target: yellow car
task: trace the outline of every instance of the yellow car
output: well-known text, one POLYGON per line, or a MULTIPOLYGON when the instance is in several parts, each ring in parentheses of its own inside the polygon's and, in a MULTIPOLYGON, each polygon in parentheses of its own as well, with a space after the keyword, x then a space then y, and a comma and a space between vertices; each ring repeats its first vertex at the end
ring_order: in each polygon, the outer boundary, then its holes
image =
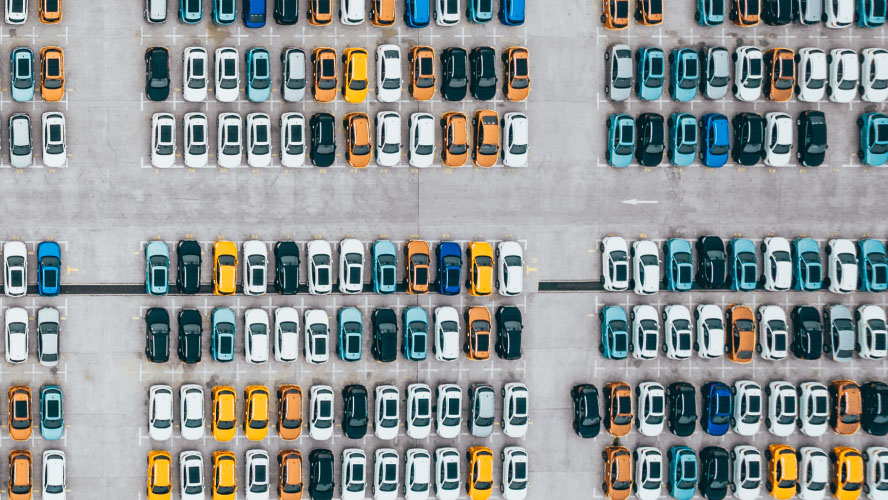
POLYGON ((466 480, 466 491, 469 498, 473 500, 486 500, 491 496, 493 483, 493 475, 492 471, 493 459, 493 454, 490 448, 479 446, 469 447, 467 455, 468 459, 468 470, 466 480))
POLYGON ((797 458, 794 450, 790 446, 783 444, 772 444, 766 450, 765 454, 768 461, 768 476, 766 482, 766 488, 771 496, 777 500, 788 500, 797 494, 798 486, 798 467, 797 458))
POLYGON ((492 246, 486 242, 471 242, 468 247, 468 251, 470 263, 470 274, 468 288, 470 294, 476 296, 486 296, 491 294, 493 289, 494 263, 494 255, 492 246))
POLYGON ((213 485, 212 496, 213 500, 234 500, 237 487, 236 474, 236 459, 234 453, 229 451, 215 451, 213 454, 213 485))
POLYGON ((169 500, 171 497, 171 457, 169 452, 156 450, 148 452, 147 460, 148 464, 147 479, 147 500, 169 500))
POLYGON ((245 388, 245 412, 244 431, 248 440, 255 441, 262 441, 266 436, 268 431, 269 419, 268 415, 269 399, 268 389, 264 386, 250 385, 245 388))
POLYGON ((219 295, 231 295, 236 292, 237 258, 237 247, 233 242, 221 240, 215 242, 214 247, 213 274, 214 294, 219 295))
POLYGON ((212 432, 215 439, 221 442, 228 441, 234 438, 235 434, 236 418, 235 414, 236 398, 234 388, 229 386, 217 386, 212 389, 213 407, 213 415, 212 432))
POLYGON ((344 78, 342 92, 345 101, 351 103, 361 103, 366 99, 368 83, 368 55, 366 50, 362 48, 349 48, 344 51, 342 58, 344 73, 344 78))
POLYGON ((830 454, 830 458, 833 464, 833 476, 831 480, 831 490, 834 497, 838 500, 857 500, 860 495, 861 489, 864 479, 864 468, 862 455, 857 449, 845 446, 839 446, 834 448, 830 454))

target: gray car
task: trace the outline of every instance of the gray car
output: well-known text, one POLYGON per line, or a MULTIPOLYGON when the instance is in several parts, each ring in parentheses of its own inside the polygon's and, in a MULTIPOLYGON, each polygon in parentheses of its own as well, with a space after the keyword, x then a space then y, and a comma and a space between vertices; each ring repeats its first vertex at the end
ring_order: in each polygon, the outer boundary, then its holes
POLYGON ((612 100, 617 101, 626 101, 630 96, 632 87, 633 71, 633 61, 631 49, 628 45, 620 44, 614 44, 605 53, 605 70, 606 76, 605 93, 609 95, 612 100))
POLYGON ((33 159, 31 135, 31 123, 28 115, 21 113, 10 115, 9 122, 9 150, 10 162, 13 167, 20 168, 30 167, 33 159))
POLYGON ((824 324, 829 326, 828 339, 824 339, 824 351, 827 353, 832 353, 833 360, 839 362, 850 362, 855 346, 855 336, 852 312, 847 306, 835 304, 830 306, 824 310, 824 324))
POLYGON ((700 58, 704 76, 701 80, 701 91, 707 98, 715 100, 724 98, 727 92, 730 79, 730 67, 729 54, 726 48, 722 47, 704 47, 700 52, 700 58))
POLYGON ((476 437, 489 437, 492 432, 495 415, 495 392, 492 386, 487 384, 475 383, 470 388, 470 397, 471 403, 470 418, 468 422, 469 430, 472 435, 476 437))
POLYGON ((50 367, 58 365, 59 355, 59 333, 60 315, 57 309, 50 307, 44 307, 37 311, 37 329, 38 337, 37 341, 38 351, 38 360, 41 365, 50 367))
POLYGON ((796 18, 802 25, 813 25, 821 22, 822 12, 822 0, 795 0, 795 6, 796 18))
POLYGON ((283 70, 282 89, 281 89, 283 100, 290 102, 298 102, 303 100, 305 92, 306 82, 306 72, 305 55, 303 50, 291 48, 285 50, 281 55, 281 59, 283 70))

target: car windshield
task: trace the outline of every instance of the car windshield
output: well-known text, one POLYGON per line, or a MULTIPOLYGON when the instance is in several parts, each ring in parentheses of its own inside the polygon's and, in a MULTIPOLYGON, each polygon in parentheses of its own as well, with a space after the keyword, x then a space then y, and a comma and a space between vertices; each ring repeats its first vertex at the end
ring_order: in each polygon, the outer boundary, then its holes
POLYGON ((752 320, 744 319, 738 319, 735 323, 737 330, 742 332, 753 331, 754 327, 752 320))

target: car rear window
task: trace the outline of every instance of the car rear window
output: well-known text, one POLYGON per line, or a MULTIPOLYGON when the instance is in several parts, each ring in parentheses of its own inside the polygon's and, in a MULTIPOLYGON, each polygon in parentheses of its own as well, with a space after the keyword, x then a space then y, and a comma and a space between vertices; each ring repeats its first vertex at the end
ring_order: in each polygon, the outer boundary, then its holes
POLYGON ((219 348, 220 352, 224 353, 228 353, 233 352, 232 338, 226 336, 220 339, 220 344, 219 348))
POLYGON ((623 2, 617 2, 616 6, 617 10, 616 16, 619 18, 624 18, 628 17, 629 1, 623 2))
POLYGON ((60 68, 58 59, 49 59, 47 62, 47 70, 48 74, 52 77, 56 77, 60 75, 60 68))
POLYGON ((45 10, 50 12, 54 12, 59 10, 59 0, 46 0, 45 5, 45 10))
POLYGON ((657 58, 652 58, 651 63, 651 73, 657 75, 662 74, 663 70, 663 62, 662 58, 656 57, 657 58))
POLYGON ((329 14, 331 10, 330 4, 330 0, 317 0, 317 8, 318 14, 329 14))

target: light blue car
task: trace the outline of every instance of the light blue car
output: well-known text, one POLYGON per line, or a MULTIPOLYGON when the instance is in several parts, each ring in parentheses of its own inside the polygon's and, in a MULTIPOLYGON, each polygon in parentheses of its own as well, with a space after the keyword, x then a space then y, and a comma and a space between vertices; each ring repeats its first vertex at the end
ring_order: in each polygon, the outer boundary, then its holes
POLYGON ((656 100, 660 98, 662 94, 663 84, 665 73, 665 58, 662 49, 651 47, 645 47, 639 49, 636 54, 637 64, 636 93, 641 100, 656 100))
POLYGON ((214 360, 221 362, 228 362, 234 360, 235 339, 236 331, 235 314, 230 308, 215 308, 212 313, 212 332, 211 353, 214 360))
POLYGON ((677 166, 688 166, 692 164, 697 154, 697 139, 698 131, 696 118, 688 113, 674 112, 668 120, 668 124, 670 131, 669 137, 668 156, 671 163, 677 166))
POLYGON ((362 341, 363 325, 362 316, 360 310, 355 307, 345 307, 338 310, 338 318, 339 331, 337 347, 337 351, 340 359, 351 362, 360 360, 362 355, 362 341))
POLYGON ((883 166, 888 160, 888 117, 880 113, 872 112, 863 113, 857 121, 859 131, 859 144, 858 157, 861 162, 869 166, 883 166))
POLYGON ((429 325, 427 312, 422 307, 407 307, 403 313, 403 325, 404 337, 402 347, 403 354, 406 359, 413 361, 421 361, 426 359, 427 355, 427 349, 429 325))
POLYGON ((797 290, 806 291, 810 291, 819 290, 822 285, 822 273, 823 269, 820 256, 819 246, 815 239, 808 238, 796 238, 792 244, 793 274, 793 288, 797 290))
POLYGON ((169 251, 167 244, 161 241, 152 241, 147 244, 145 249, 146 267, 146 292, 152 295, 164 295, 168 293, 169 287, 169 270, 170 266, 169 251))
POLYGON ((688 48, 677 48, 672 50, 669 56, 669 61, 671 65, 671 80, 669 84, 669 91, 674 101, 685 102, 691 101, 696 97, 699 80, 699 65, 698 54, 695 50, 688 48))
POLYGON ((218 25, 229 25, 234 23, 236 19, 236 0, 213 0, 213 22, 218 25))
POLYGON ((60 440, 64 431, 63 404, 63 396, 60 387, 53 385, 40 387, 40 430, 41 434, 45 440, 60 440))
MULTIPOLYGON (((692 289, 693 271, 693 257, 691 244, 688 240, 681 238, 671 238, 665 244, 665 260, 666 288, 670 291, 688 291, 692 289)), ((694 122, 693 127, 697 126, 694 122)))
POLYGON ((615 360, 626 359, 628 352, 629 337, 628 328, 628 320, 625 310, 620 306, 605 306, 599 314, 599 318, 601 325, 601 342, 599 346, 599 351, 603 354, 606 359, 613 359, 615 360))
POLYGON ((34 63, 34 56, 32 50, 26 47, 16 47, 11 54, 11 82, 10 87, 13 100, 20 102, 24 102, 31 101, 34 95, 35 84, 34 63))
POLYGON ((247 79, 246 92, 248 99, 253 102, 263 102, 269 99, 271 94, 270 56, 267 50, 263 48, 251 48, 245 53, 247 79))
POLYGON ((493 16, 493 0, 467 0, 467 17, 470 22, 477 23, 485 23, 490 21, 493 16))
POLYGON ((635 147, 635 122, 634 118, 626 114, 613 114, 608 117, 606 124, 608 136, 606 158, 610 165, 616 167, 626 167, 631 164, 635 147))
POLYGON ((397 259, 397 255, 395 246, 390 240, 376 240, 372 246, 372 256, 373 268, 372 275, 374 292, 380 294, 390 294, 396 292, 397 259))
POLYGON ((696 489, 698 478, 697 458, 695 452, 690 448, 686 446, 673 446, 668 450, 669 466, 669 495, 676 500, 691 500, 694 496, 696 489))
POLYGON ((755 290, 758 278, 757 257, 755 246, 753 242, 746 238, 733 238, 728 245, 728 274, 731 280, 731 290, 738 291, 746 291, 755 290))
POLYGON ((861 290, 872 292, 880 292, 888 289, 888 256, 886 256, 886 249, 884 244, 880 240, 867 238, 857 242, 858 252, 859 281, 861 290))

